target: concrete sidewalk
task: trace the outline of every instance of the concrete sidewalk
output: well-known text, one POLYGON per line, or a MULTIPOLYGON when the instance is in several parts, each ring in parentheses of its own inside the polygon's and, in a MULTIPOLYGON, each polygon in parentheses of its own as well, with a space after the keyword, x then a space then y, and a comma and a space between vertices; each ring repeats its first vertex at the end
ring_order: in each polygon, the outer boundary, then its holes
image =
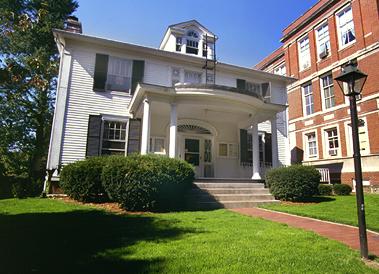
MULTIPOLYGON (((290 226, 312 231, 320 235, 343 243, 354 249, 360 250, 358 228, 356 227, 319 220, 307 217, 303 217, 264 209, 254 208, 241 208, 231 210, 249 216, 257 217, 281 223, 284 223, 290 226)), ((367 231, 367 235, 369 248, 369 253, 373 254, 379 257, 379 233, 367 231)))

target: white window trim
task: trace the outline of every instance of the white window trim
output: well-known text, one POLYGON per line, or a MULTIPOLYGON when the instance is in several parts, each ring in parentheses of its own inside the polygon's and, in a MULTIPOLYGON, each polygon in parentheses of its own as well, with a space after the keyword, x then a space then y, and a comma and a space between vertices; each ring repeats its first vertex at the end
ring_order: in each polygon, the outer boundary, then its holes
POLYGON ((328 108, 326 108, 325 103, 325 97, 323 83, 323 78, 329 75, 332 77, 333 86, 334 90, 334 97, 335 99, 336 100, 336 92, 335 88, 333 75, 332 71, 329 72, 324 74, 319 77, 319 83, 321 96, 322 110, 324 112, 328 112, 333 110, 337 108, 338 106, 337 102, 335 101, 335 105, 335 106, 328 108))
MULTIPOLYGON (((351 120, 344 121, 345 135, 346 153, 348 157, 352 157, 353 156, 353 152, 351 148, 352 146, 352 131, 349 130, 349 125, 347 125, 351 123, 351 120)), ((370 153, 370 141, 368 133, 367 121, 367 117, 359 117, 359 119, 361 119, 364 121, 365 125, 364 124, 365 131, 367 135, 367 139, 368 145, 367 150, 363 151, 362 150, 360 151, 361 155, 369 155, 370 153)))
POLYGON ((310 83, 306 83, 301 86, 302 99, 303 113, 303 117, 311 117, 315 112, 314 96, 313 89, 313 82, 308 82, 310 83), (313 102, 313 113, 309 114, 306 113, 306 104, 304 88, 305 86, 309 86, 307 85, 311 85, 312 90, 313 102))
MULTIPOLYGON (((348 9, 351 8, 352 10, 352 6, 349 4, 339 9, 335 14, 335 18, 337 35, 338 41, 339 51, 340 51, 356 43, 357 37, 354 38, 356 39, 344 45, 342 45, 341 40, 341 34, 339 26, 339 16, 348 9)), ((354 26, 354 30, 355 32, 355 28, 354 17, 352 13, 352 17, 354 26)), ((353 10, 351 11, 353 12, 353 10)))
POLYGON ((317 129, 312 130, 304 131, 302 135, 303 139, 304 156, 305 160, 315 160, 319 159, 319 149, 318 138, 318 134, 317 129), (309 155, 308 139, 308 135, 310 134, 313 133, 315 134, 316 142, 316 151, 317 151, 315 155, 309 155))
POLYGON ((166 140, 166 138, 162 136, 150 136, 151 141, 151 145, 149 153, 161 155, 167 155, 166 140), (155 141, 156 139, 160 139, 163 140, 163 144, 164 150, 163 152, 155 152, 155 141))
POLYGON ((332 124, 334 125, 329 125, 321 128, 322 141, 323 153, 323 158, 326 159, 332 159, 339 158, 342 156, 341 151, 341 136, 340 131, 339 124, 332 124), (337 132, 338 142, 339 146, 337 151, 337 155, 332 156, 330 155, 329 154, 328 148, 329 148, 327 141, 328 141, 326 137, 327 132, 325 131, 335 128, 337 129, 337 132))
POLYGON ((231 142, 227 142, 220 141, 217 145, 217 154, 218 158, 229 159, 238 159, 239 155, 239 148, 237 143, 231 142), (222 144, 227 146, 227 155, 225 156, 221 156, 220 153, 220 145, 222 144), (229 146, 231 146, 231 145, 236 147, 236 150, 237 152, 235 156, 230 155, 229 146))
POLYGON ((303 36, 297 40, 298 50, 298 56, 299 72, 305 71, 311 68, 311 59, 310 42, 308 32, 307 34, 303 36), (302 66, 301 55, 301 49, 300 45, 303 40, 306 40, 304 39, 308 39, 308 43, 309 59, 309 65, 307 67, 303 68, 302 66))
POLYGON ((316 27, 314 31, 316 40, 316 46, 317 58, 318 62, 320 62, 326 59, 331 56, 331 47, 330 34, 330 30, 329 25, 327 21, 324 21, 324 22, 320 24, 316 27), (328 27, 329 39, 329 43, 328 54, 325 58, 321 59, 319 56, 321 52, 320 51, 320 46, 318 36, 318 32, 321 28, 325 27, 326 26, 328 27))
POLYGON ((286 64, 284 60, 283 62, 282 62, 274 67, 273 69, 273 73, 277 75, 279 75, 286 76, 287 74, 286 68, 286 64), (275 70, 280 69, 281 72, 283 70, 283 66, 285 71, 286 71, 285 74, 279 74, 275 73, 275 70))
POLYGON ((113 94, 118 94, 116 95, 122 94, 126 95, 131 96, 132 82, 133 64, 133 59, 130 58, 130 57, 115 55, 109 55, 109 57, 111 57, 119 59, 126 60, 130 62, 130 87, 128 91, 119 91, 111 89, 110 90, 107 86, 108 84, 109 66, 109 62, 108 60, 107 75, 107 79, 105 83, 105 90, 113 94))
POLYGON ((124 152, 125 157, 127 154, 128 133, 128 125, 129 119, 124 117, 109 115, 103 115, 102 118, 100 134, 100 142, 99 151, 102 156, 103 144, 104 137, 103 139, 104 131, 104 122, 117 122, 126 123, 125 141, 124 152))
POLYGON ((197 73, 201 74, 200 80, 200 84, 204 83, 205 75, 203 72, 204 71, 201 71, 189 68, 185 68, 182 70, 183 76, 182 75, 183 82, 181 83, 188 84, 192 84, 194 83, 186 82, 185 79, 185 73, 188 72, 197 73))

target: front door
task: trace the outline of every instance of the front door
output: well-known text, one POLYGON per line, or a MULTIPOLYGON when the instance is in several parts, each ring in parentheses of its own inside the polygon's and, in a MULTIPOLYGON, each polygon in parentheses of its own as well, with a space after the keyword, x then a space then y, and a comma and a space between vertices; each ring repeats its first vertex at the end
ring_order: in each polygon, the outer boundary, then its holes
POLYGON ((200 151, 200 139, 196 138, 185 138, 184 143, 184 160, 193 165, 195 168, 196 177, 202 177, 202 165, 203 167, 200 151))

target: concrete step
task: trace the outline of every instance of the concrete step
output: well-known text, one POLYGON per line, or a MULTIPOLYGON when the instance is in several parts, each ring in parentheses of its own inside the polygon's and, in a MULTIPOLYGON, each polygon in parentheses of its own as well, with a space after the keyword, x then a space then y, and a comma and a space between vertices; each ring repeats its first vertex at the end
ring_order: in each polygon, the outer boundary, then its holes
POLYGON ((256 202, 264 200, 274 200, 274 197, 270 194, 221 194, 215 195, 204 194, 200 195, 195 195, 191 197, 192 201, 206 202, 217 201, 222 203, 230 201, 247 201, 256 202))
POLYGON ((256 207, 263 204, 268 204, 279 203, 279 201, 275 200, 262 200, 260 201, 255 202, 249 201, 226 201, 221 203, 219 202, 202 202, 194 203, 193 205, 194 209, 202 209, 207 210, 211 209, 226 208, 230 209, 233 208, 245 208, 256 207))
POLYGON ((194 188, 191 190, 191 194, 195 195, 200 194, 206 194, 206 193, 214 195, 221 194, 269 194, 269 189, 261 188, 206 188, 208 189, 202 188, 203 189, 198 188, 194 188))
POLYGON ((214 188, 259 188, 263 189, 264 187, 264 185, 260 183, 230 183, 226 182, 210 183, 198 182, 194 182, 195 186, 202 189, 205 188, 205 189, 214 188))
POLYGON ((257 180, 247 179, 229 178, 222 179, 224 178, 201 178, 195 180, 195 183, 234 183, 259 183, 263 184, 264 182, 264 180, 257 180))

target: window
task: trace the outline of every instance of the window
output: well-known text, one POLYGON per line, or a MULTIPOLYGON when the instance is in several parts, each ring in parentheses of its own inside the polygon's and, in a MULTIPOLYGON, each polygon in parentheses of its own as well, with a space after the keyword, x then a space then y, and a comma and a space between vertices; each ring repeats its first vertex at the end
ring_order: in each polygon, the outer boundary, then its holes
POLYGON ((310 55, 309 38, 307 37, 299 41, 299 60, 300 70, 308 69, 306 68, 310 67, 310 64, 311 60, 310 59, 310 55))
POLYGON ((340 47, 343 47, 355 41, 356 37, 355 34, 353 18, 352 9, 351 7, 348 7, 337 15, 339 42, 340 47))
POLYGON ((238 145, 233 143, 219 143, 219 157, 237 158, 238 156, 238 145))
POLYGON ((176 51, 179 52, 181 51, 182 41, 182 37, 176 37, 176 51))
POLYGON ((275 68, 274 69, 273 73, 279 75, 285 76, 286 74, 286 67, 285 63, 283 64, 282 64, 275 68))
POLYGON ((198 84, 200 84, 202 81, 202 74, 201 72, 189 71, 186 70, 184 74, 184 78, 185 83, 198 84))
POLYGON ((335 98, 333 82, 332 73, 321 78, 322 92, 323 90, 324 108, 327 109, 328 109, 335 106, 335 98))
POLYGON ((171 76, 172 86, 175 86, 175 84, 180 83, 180 68, 174 67, 173 67, 171 72, 171 76))
POLYGON ((252 135, 253 134, 249 133, 247 135, 247 163, 252 163, 252 155, 253 151, 252 146, 252 135))
POLYGON ((195 54, 197 55, 198 53, 198 42, 193 40, 187 39, 186 48, 186 53, 195 54))
POLYGON ((338 132, 337 128, 333 128, 325 130, 325 132, 327 155, 332 156, 337 156, 339 148, 338 133, 338 132))
POLYGON ((129 60, 110 56, 109 58, 108 67, 107 80, 106 84, 107 90, 116 91, 125 91, 129 92, 131 85, 132 62, 129 60))
MULTIPOLYGON (((358 124, 359 146, 360 144, 360 153, 364 155, 369 153, 369 142, 367 129, 366 122, 365 118, 363 119, 359 119, 358 124)), ((347 140, 346 144, 347 146, 347 154, 349 155, 353 155, 352 131, 351 124, 351 123, 346 123, 347 132, 346 136, 347 140)))
POLYGON ((312 89, 312 85, 311 83, 304 86, 303 87, 304 105, 305 115, 309 115, 314 113, 314 101, 312 89))
POLYGON ((197 32, 196 32, 192 30, 191 30, 187 32, 187 36, 190 37, 192 37, 197 39, 199 37, 197 32))
POLYGON ((126 132, 126 122, 108 121, 103 121, 103 127, 102 150, 102 155, 119 154, 125 154, 126 132))
POLYGON ((150 140, 150 151, 151 153, 160 154, 166 154, 165 145, 165 138, 161 137, 151 137, 150 140))
POLYGON ((310 157, 316 157, 318 153, 317 150, 317 143, 316 136, 315 132, 311 132, 313 133, 308 133, 304 136, 306 136, 306 140, 307 156, 310 157))
POLYGON ((257 94, 261 94, 261 85, 256 83, 248 82, 246 80, 246 84, 245 89, 250 92, 257 94))
POLYGON ((316 30, 317 44, 317 50, 319 58, 322 59, 328 56, 330 48, 330 41, 328 25, 326 23, 316 30))

